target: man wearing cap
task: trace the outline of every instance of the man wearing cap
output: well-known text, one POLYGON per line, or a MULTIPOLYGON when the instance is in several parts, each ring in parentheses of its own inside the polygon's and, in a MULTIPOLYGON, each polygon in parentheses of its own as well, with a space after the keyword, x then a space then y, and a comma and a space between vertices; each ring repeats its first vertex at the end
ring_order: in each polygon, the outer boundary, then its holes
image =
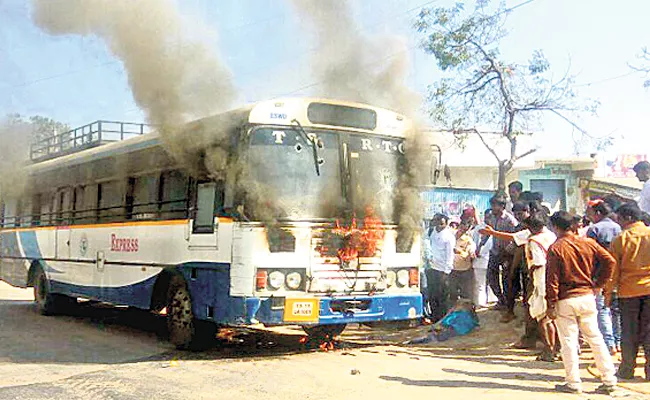
POLYGON ((642 211, 650 213, 650 162, 646 161, 641 161, 634 166, 633 169, 639 181, 644 182, 643 187, 640 198, 638 204, 642 211))

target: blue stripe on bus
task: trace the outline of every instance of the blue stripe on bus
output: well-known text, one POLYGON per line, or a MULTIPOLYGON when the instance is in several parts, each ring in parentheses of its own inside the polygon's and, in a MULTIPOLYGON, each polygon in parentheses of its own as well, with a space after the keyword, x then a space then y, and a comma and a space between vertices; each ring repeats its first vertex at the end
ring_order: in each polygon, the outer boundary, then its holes
POLYGON ((10 257, 23 257, 19 250, 17 234, 16 232, 3 232, 1 237, 2 239, 2 255, 10 257))
POLYGON ((42 260, 42 254, 38 243, 36 231, 19 231, 18 233, 20 240, 21 245, 24 253, 24 257, 35 260, 40 260, 40 265, 44 268, 47 273, 54 274, 61 274, 64 272, 55 268, 54 268, 46 262, 42 260))
POLYGON ((35 231, 20 231, 19 234, 21 244, 24 252, 24 256, 31 259, 41 259, 42 255, 39 247, 35 231))
POLYGON ((113 287, 84 286, 61 282, 54 280, 50 282, 52 292, 65 294, 71 296, 82 297, 114 304, 119 305, 126 305, 143 309, 149 309, 154 285, 158 276, 157 275, 142 281, 129 285, 113 287))

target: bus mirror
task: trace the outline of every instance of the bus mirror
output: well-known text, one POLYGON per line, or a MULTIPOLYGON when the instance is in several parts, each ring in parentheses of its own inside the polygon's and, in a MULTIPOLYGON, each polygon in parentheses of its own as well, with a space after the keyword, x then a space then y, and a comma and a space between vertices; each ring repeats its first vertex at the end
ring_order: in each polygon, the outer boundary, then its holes
POLYGON ((438 183, 437 182, 441 172, 442 158, 442 151, 439 145, 431 145, 431 149, 430 172, 430 183, 434 185, 438 183))

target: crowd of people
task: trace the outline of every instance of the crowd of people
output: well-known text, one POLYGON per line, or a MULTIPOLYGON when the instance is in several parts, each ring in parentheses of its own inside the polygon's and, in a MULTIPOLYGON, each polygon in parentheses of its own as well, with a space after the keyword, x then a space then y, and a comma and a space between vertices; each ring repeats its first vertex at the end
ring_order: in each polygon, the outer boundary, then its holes
MULTIPOLYGON (((504 324, 516 319, 515 306, 521 296, 526 322, 522 337, 512 347, 523 349, 535 349, 538 341, 543 342, 543 350, 537 356, 540 361, 554 362, 561 359, 565 368, 566 382, 555 387, 560 392, 580 393, 579 355, 581 343, 589 344, 603 383, 596 392, 608 394, 614 391, 618 379, 633 379, 639 346, 643 346, 646 357, 645 379, 650 381, 650 226, 650 216, 641 207, 645 201, 622 203, 613 196, 589 201, 583 218, 561 210, 552 214, 539 193, 525 192, 520 182, 511 182, 506 193, 497 193, 490 199, 490 207, 479 220, 473 207, 466 208, 458 219, 437 213, 431 220, 424 240, 425 260, 422 283, 426 320, 432 323, 440 320, 459 299, 470 299, 478 307, 489 307, 502 313, 500 320, 504 324), (621 354, 621 363, 616 370, 613 355, 621 354)), ((640 163, 635 169, 640 180, 650 182, 650 163, 640 163)))

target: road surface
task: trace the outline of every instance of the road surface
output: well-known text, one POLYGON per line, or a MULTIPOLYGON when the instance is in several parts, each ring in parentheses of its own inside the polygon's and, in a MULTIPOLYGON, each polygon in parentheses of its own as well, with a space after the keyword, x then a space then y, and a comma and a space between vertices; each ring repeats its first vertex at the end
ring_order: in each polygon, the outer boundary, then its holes
MULTIPOLYGON (((609 397, 587 393, 580 396, 552 393, 553 386, 562 381, 563 371, 560 363, 550 364, 535 361, 529 353, 507 349, 507 342, 517 335, 518 326, 492 324, 490 315, 482 316, 487 322, 475 336, 447 342, 446 346, 400 346, 405 338, 421 335, 424 330, 380 331, 353 327, 345 332, 337 350, 327 352, 301 343, 302 336, 299 330, 227 332, 216 347, 205 352, 193 353, 175 351, 161 336, 162 321, 143 312, 86 305, 81 306, 70 316, 45 317, 36 314, 31 304, 31 292, 9 287, 0 281, 0 400, 29 399, 77 400, 126 399, 337 399, 431 398, 454 399, 605 399, 609 397)), ((634 400, 650 398, 650 383, 632 382, 616 396, 634 400)), ((585 391, 593 391, 598 383, 584 370, 585 391)))

